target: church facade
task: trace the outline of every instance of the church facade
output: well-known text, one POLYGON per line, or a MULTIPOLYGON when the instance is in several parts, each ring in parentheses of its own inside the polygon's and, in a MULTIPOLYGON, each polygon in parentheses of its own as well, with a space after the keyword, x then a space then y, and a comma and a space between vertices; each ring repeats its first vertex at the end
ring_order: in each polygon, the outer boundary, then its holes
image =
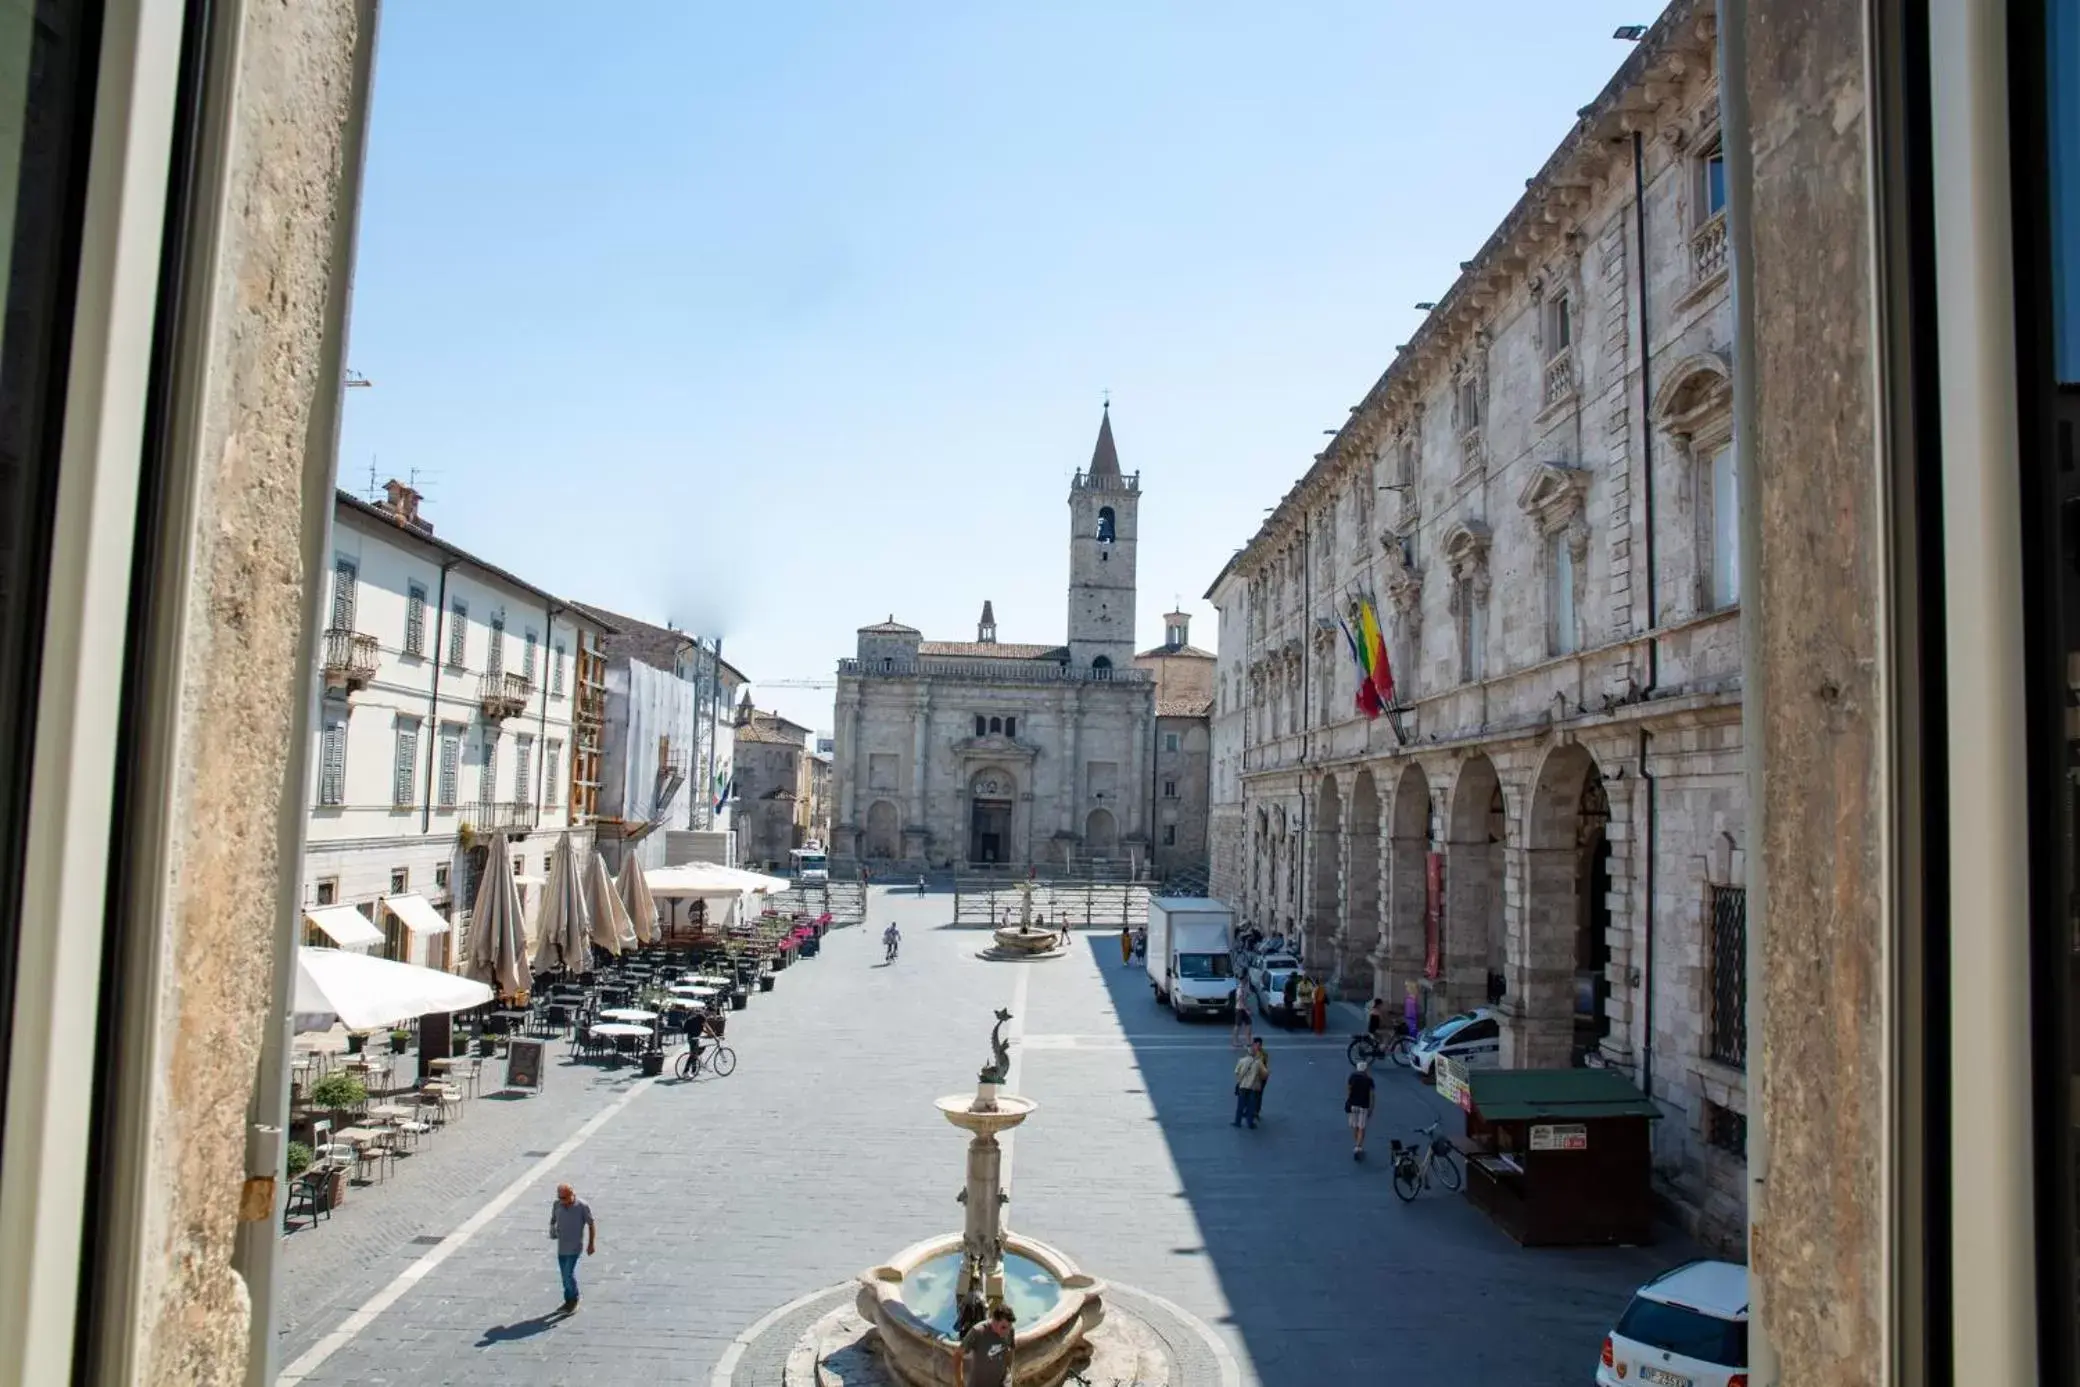
POLYGON ((1116 865, 1140 870, 1148 861, 1157 681, 1148 669, 1136 668, 1134 644, 1139 477, 1121 469, 1107 411, 1089 467, 1074 476, 1069 494, 1071 559, 1064 644, 999 642, 992 605, 985 600, 973 641, 935 641, 894 618, 858 629, 855 657, 839 661, 836 699, 833 855, 880 867, 1116 865))

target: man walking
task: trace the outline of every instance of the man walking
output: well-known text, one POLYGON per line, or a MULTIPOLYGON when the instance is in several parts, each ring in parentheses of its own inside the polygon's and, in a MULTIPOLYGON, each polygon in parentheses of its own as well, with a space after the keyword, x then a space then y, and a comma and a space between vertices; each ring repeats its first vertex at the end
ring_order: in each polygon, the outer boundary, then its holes
POLYGON ((1268 1066, 1259 1040, 1237 1060, 1234 1071, 1236 1110, 1231 1125, 1240 1126, 1246 1124, 1253 1129, 1257 1126, 1263 1085, 1268 1074, 1268 1066))
POLYGON ((1363 1161, 1366 1130, 1374 1103, 1374 1082, 1367 1064, 1361 1062, 1355 1066, 1353 1073, 1348 1077, 1345 1110, 1354 1141, 1353 1161, 1363 1161))
POLYGON ((576 1275, 576 1267, 581 1254, 596 1254, 596 1223, 588 1204, 576 1198, 573 1188, 568 1184, 559 1184, 551 1211, 550 1236, 555 1239, 564 1295, 563 1311, 568 1314, 577 1308, 580 1295, 576 1275))
POLYGON ((987 1320, 970 1328, 953 1350, 953 1387, 1007 1387, 1011 1383, 1015 1346, 1013 1332, 1015 1313, 1008 1304, 999 1303, 991 1311, 987 1320))

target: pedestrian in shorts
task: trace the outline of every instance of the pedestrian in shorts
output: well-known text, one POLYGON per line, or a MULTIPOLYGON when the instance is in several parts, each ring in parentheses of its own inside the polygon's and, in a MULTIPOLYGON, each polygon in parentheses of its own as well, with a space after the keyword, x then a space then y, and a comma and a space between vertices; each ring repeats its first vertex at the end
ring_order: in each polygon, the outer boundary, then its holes
POLYGON ((1373 1108, 1375 1084, 1367 1065, 1359 1062, 1347 1080, 1345 1110, 1353 1139, 1353 1161, 1363 1161, 1366 1131, 1373 1108))
POLYGON ((1248 1046, 1253 1037, 1251 1015, 1238 990, 1233 1010, 1233 1024, 1231 1034, 1231 1045, 1238 1048, 1248 1046))

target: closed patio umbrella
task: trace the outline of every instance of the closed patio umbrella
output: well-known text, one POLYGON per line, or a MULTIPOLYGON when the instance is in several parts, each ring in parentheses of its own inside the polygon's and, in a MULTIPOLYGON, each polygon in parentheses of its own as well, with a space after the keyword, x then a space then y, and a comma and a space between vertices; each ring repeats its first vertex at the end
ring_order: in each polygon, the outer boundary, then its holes
POLYGON ((625 949, 634 948, 638 942, 633 923, 620 897, 602 854, 594 850, 586 867, 587 904, 591 915, 591 939, 618 957, 625 949))
POLYGON ((639 942, 648 945, 658 938, 658 910, 641 865, 632 851, 625 856, 617 884, 625 908, 633 923, 639 942))
POLYGON ((532 965, 534 973, 562 971, 585 973, 591 970, 590 946, 591 924, 585 891, 569 833, 561 833, 554 851, 538 917, 537 940, 532 965))
POLYGON ((505 834, 494 833, 489 844, 485 873, 478 886, 466 943, 465 976, 488 985, 502 996, 514 996, 527 990, 526 949, 519 892, 515 883, 505 834))

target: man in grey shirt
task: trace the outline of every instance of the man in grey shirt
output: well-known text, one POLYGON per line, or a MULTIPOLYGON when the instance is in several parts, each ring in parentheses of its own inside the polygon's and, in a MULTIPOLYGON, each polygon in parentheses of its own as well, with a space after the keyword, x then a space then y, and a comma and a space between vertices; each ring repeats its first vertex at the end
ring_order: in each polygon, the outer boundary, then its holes
POLYGON ((1006 1387, 1011 1382, 1015 1347, 1014 1336, 1015 1314, 1008 1304, 998 1303, 991 1311, 988 1320, 969 1329, 953 1350, 953 1387, 1006 1387))
POLYGON ((596 1223, 588 1204, 576 1198, 573 1188, 567 1184, 559 1184, 551 1210, 550 1234, 556 1241, 558 1262, 565 1297, 563 1309, 566 1313, 576 1310, 579 1301, 576 1268, 581 1251, 586 1255, 596 1254, 596 1223))

